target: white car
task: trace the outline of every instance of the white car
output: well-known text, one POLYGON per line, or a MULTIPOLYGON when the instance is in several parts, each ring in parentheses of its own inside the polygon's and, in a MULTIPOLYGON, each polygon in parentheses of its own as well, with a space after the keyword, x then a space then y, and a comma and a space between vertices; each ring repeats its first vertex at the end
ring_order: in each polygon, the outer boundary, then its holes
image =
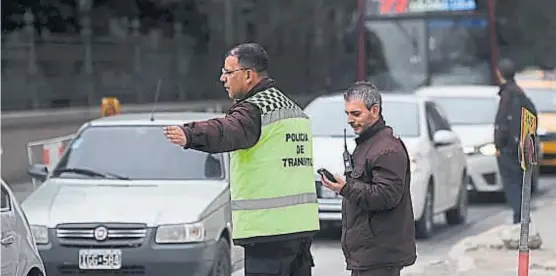
POLYGON ((13 193, 8 185, 2 179, 1 184, 1 233, 1 263, 0 274, 3 276, 42 276, 46 275, 44 266, 36 245, 31 228, 26 217, 13 193))
MULTIPOLYGON (((467 85, 465 86, 444 86, 424 87, 417 90, 416 94, 434 101, 445 111, 453 129, 461 139, 467 159, 467 164, 470 180, 467 190, 474 193, 495 192, 504 191, 496 157, 496 149, 494 145, 494 123, 499 101, 498 92, 499 88, 495 86, 477 86, 467 85)), ((532 188, 536 191, 536 176, 532 188)))
POLYGON ((224 116, 223 114, 181 113, 158 113, 151 122, 149 113, 125 114, 96 119, 83 125, 58 162, 50 172, 44 164, 35 164, 29 168, 29 174, 43 182, 23 203, 22 207, 28 216, 31 227, 48 275, 171 275, 182 274, 204 276, 231 276, 231 209, 229 187, 229 157, 227 153, 210 154, 193 150, 185 150, 167 141, 163 133, 163 127, 224 116))
MULTIPOLYGON (((468 204, 466 188, 468 181, 465 159, 462 146, 458 137, 451 129, 450 125, 443 113, 434 102, 421 99, 413 95, 383 94, 383 115, 387 124, 393 127, 395 133, 401 137, 408 149, 411 161, 411 194, 418 238, 429 238, 433 232, 434 223, 433 218, 435 214, 444 212, 448 224, 460 224, 466 221, 468 204)), ((342 154, 344 150, 343 132, 346 128, 348 135, 348 149, 351 153, 354 148, 354 132, 347 123, 347 118, 344 112, 344 100, 342 95, 320 97, 312 101, 305 109, 313 124, 314 161, 315 169, 324 168, 335 174, 344 174, 342 154)), ((319 200, 319 214, 322 224, 338 225, 341 221, 341 202, 342 198, 320 184, 320 176, 315 172, 316 182, 319 200)))

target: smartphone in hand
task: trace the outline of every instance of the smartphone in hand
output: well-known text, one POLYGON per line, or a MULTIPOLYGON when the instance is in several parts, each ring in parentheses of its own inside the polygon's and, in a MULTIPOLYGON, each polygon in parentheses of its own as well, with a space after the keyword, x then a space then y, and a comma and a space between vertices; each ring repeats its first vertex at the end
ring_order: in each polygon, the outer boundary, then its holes
POLYGON ((326 177, 326 179, 330 181, 330 182, 337 183, 337 182, 333 175, 327 170, 323 168, 319 169, 317 171, 321 176, 326 177))

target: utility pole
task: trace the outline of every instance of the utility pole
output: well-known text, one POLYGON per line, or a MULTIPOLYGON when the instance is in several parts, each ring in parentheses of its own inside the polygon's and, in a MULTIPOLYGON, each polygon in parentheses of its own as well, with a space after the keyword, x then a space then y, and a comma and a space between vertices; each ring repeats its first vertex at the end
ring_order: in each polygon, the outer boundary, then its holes
POLYGON ((234 12, 234 8, 233 1, 235 0, 224 0, 224 35, 225 43, 229 46, 233 44, 234 42, 235 27, 234 12))

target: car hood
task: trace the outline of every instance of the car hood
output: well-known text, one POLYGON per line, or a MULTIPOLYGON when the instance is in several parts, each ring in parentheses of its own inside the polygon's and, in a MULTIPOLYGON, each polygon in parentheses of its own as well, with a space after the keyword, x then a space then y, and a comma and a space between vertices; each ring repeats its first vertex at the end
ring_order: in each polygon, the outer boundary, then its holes
MULTIPOLYGON (((343 138, 337 137, 313 137, 313 144, 314 166, 316 179, 320 181, 320 177, 316 172, 319 168, 324 168, 334 174, 344 175, 343 153, 344 151, 344 142, 343 138)), ((410 154, 415 153, 418 149, 419 138, 402 138, 410 154)), ((353 137, 347 139, 348 151, 352 154, 356 145, 353 137)))
POLYGON ((493 143, 494 135, 494 125, 455 125, 451 127, 455 133, 459 136, 463 147, 471 147, 478 146, 490 143, 493 143))
POLYGON ((186 223, 197 221, 207 213, 207 209, 214 204, 225 204, 229 195, 227 181, 128 181, 112 180, 49 179, 28 197, 22 204, 30 224, 53 227, 61 223, 81 223, 96 222, 145 223, 149 226, 156 226, 162 224, 186 223))

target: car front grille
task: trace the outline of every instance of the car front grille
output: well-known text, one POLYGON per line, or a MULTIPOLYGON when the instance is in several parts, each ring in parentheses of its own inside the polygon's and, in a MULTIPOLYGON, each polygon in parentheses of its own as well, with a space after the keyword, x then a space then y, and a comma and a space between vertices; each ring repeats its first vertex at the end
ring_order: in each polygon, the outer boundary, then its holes
POLYGON ((124 266, 118 270, 80 270, 78 266, 72 265, 63 265, 57 267, 59 274, 69 276, 74 276, 72 275, 78 276, 82 275, 91 276, 118 276, 139 275, 145 275, 145 268, 142 266, 124 266))
POLYGON ((56 233, 60 246, 75 247, 96 247, 103 248, 126 247, 138 247, 142 245, 147 235, 147 228, 145 224, 109 223, 104 224, 98 223, 91 223, 83 224, 80 223, 76 224, 62 224, 57 226, 56 233), (100 227, 103 227, 107 229, 105 239, 98 240, 95 236, 95 229, 100 227))

